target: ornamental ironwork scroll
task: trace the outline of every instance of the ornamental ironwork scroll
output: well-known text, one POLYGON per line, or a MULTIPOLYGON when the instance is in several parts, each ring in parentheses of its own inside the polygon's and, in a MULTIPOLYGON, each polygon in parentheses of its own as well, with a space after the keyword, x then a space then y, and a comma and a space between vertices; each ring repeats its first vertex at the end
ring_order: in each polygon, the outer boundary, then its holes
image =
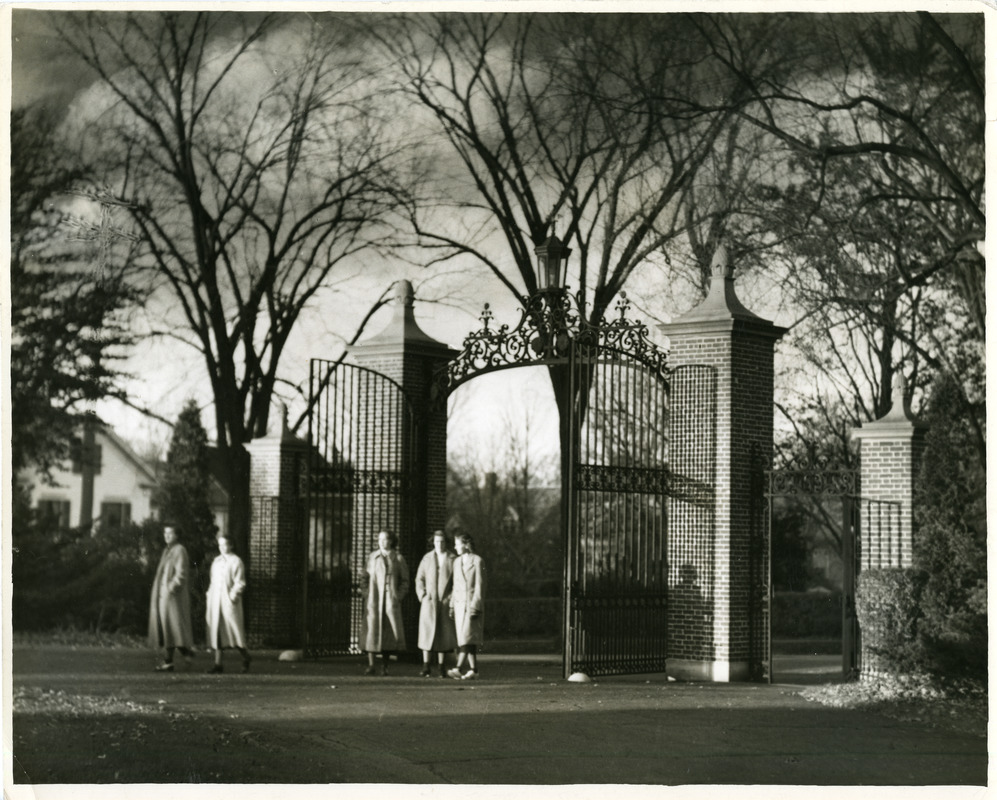
POLYGON ((565 364, 569 362, 572 342, 581 358, 596 358, 612 351, 623 353, 641 362, 663 380, 668 378, 667 353, 650 341, 646 324, 626 318, 631 305, 622 291, 615 307, 617 316, 595 326, 584 318, 584 301, 564 288, 534 292, 527 300, 517 326, 503 325, 496 327, 490 305, 486 303, 480 316, 482 327, 465 338, 461 352, 435 375, 431 393, 432 402, 441 402, 460 385, 476 376, 512 367, 565 364))
POLYGON ((385 470, 360 470, 347 467, 338 469, 334 468, 316 468, 309 475, 309 488, 312 495, 319 496, 334 494, 394 494, 399 495, 409 492, 412 486, 412 479, 410 475, 400 470, 389 471, 385 470))
POLYGON ((859 495, 859 474, 858 470, 838 469, 779 469, 777 470, 766 470, 767 482, 767 495, 774 496, 845 496, 855 497, 859 495))
POLYGON ((668 474, 666 470, 649 468, 616 466, 604 466, 588 464, 581 464, 576 467, 575 479, 577 488, 583 491, 600 491, 616 493, 635 493, 664 495, 668 493, 668 474))

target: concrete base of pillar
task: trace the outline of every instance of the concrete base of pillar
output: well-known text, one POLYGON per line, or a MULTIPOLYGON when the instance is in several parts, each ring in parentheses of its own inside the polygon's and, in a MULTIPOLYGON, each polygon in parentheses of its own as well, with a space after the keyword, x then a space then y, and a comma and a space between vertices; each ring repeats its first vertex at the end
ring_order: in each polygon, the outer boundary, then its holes
POLYGON ((748 661, 708 661, 668 658, 666 668, 668 677, 678 680, 689 681, 727 682, 748 681, 750 674, 748 661))

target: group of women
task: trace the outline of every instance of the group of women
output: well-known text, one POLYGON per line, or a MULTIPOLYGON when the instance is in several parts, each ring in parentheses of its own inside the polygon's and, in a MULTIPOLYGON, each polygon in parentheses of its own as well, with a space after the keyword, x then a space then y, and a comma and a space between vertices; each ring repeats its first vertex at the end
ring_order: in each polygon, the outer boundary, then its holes
MULTIPOLYGON (((415 577, 415 591, 420 604, 418 647, 423 651, 422 677, 432 675, 432 658, 435 653, 438 676, 470 681, 478 677, 477 647, 483 642, 483 606, 485 575, 483 559, 474 552, 470 535, 458 535, 455 540, 456 554, 449 549, 444 531, 433 532, 431 550, 422 558, 415 577), (446 653, 457 650, 456 665, 446 670, 446 653)), ((361 638, 368 657, 367 675, 376 675, 375 656, 382 655, 380 674, 386 675, 390 654, 406 649, 401 603, 409 589, 409 569, 403 556, 396 551, 397 538, 386 530, 378 534, 378 547, 369 556, 361 579, 367 606, 361 638)), ((149 619, 149 639, 151 646, 165 650, 165 658, 156 671, 174 671, 174 651, 179 650, 188 661, 194 655, 189 592, 189 557, 173 525, 164 526, 165 547, 153 583, 149 619)), ((212 563, 206 606, 208 648, 214 651, 214 662, 207 672, 222 673, 222 650, 233 647, 241 653, 243 673, 249 670, 250 657, 246 647, 242 595, 246 585, 243 562, 232 550, 230 539, 222 535, 218 537, 219 554, 212 563)))
MULTIPOLYGON (((423 656, 422 677, 432 675, 432 658, 435 653, 438 676, 471 681, 478 677, 477 647, 483 642, 483 602, 485 586, 485 572, 483 559, 473 552, 473 543, 469 534, 458 535, 455 540, 456 553, 449 551, 444 531, 435 531, 432 537, 432 549, 422 558, 416 574, 415 588, 420 607, 418 646, 423 656), (457 650, 456 665, 447 671, 445 662, 446 653, 457 650)), ((362 640, 368 656, 368 664, 365 674, 376 675, 375 656, 382 655, 380 674, 386 675, 389 654, 406 649, 401 603, 409 588, 409 570, 404 558, 396 549, 397 542, 393 534, 382 531, 378 537, 378 548, 370 554, 363 577, 363 586, 367 604, 362 640)))
MULTIPOLYGON (((178 649, 188 662, 193 656, 193 635, 189 586, 189 557, 186 549, 179 540, 174 525, 164 526, 165 547, 153 582, 149 616, 149 640, 151 647, 165 649, 165 660, 156 667, 157 671, 172 672, 174 668, 174 652, 178 649)), ((212 562, 210 580, 206 598, 207 647, 214 651, 214 662, 207 672, 222 673, 222 653, 225 648, 238 649, 242 657, 242 672, 249 671, 250 658, 246 645, 242 596, 246 585, 244 563, 232 550, 231 541, 224 534, 217 537, 219 554, 212 562)))

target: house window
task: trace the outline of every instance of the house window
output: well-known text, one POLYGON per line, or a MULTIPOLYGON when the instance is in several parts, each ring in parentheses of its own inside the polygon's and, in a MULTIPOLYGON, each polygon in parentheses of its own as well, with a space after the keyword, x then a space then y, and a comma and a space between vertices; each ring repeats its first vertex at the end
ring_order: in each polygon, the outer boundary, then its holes
POLYGON ((130 503, 124 502, 102 502, 101 506, 100 523, 102 528, 107 529, 119 529, 127 525, 131 522, 131 507, 130 503))
POLYGON ((102 456, 102 446, 97 444, 92 445, 89 449, 89 454, 85 452, 88 448, 85 448, 82 441, 79 437, 73 437, 71 444, 70 455, 72 463, 72 472, 80 475, 83 471, 83 467, 86 462, 86 455, 90 456, 89 461, 93 467, 93 474, 101 474, 102 456))
POLYGON ((37 515, 39 520, 47 524, 56 525, 64 528, 69 527, 70 507, 70 500, 49 499, 47 500, 40 500, 37 505, 37 515))

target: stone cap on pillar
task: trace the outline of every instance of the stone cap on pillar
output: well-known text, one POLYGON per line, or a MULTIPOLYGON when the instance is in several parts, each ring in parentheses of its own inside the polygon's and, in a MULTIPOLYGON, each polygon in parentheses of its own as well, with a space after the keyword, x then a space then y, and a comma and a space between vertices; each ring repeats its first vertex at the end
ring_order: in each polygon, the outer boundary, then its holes
POLYGON ((414 292, 411 282, 407 280, 399 280, 394 285, 395 290, 392 300, 394 311, 392 318, 381 332, 370 338, 349 346, 347 350, 351 355, 404 352, 431 356, 449 360, 457 351, 446 344, 434 339, 424 332, 416 322, 413 309, 414 303, 414 292))
POLYGON ((875 439, 907 438, 917 432, 927 430, 927 424, 915 420, 911 412, 909 398, 906 393, 906 381, 903 375, 899 373, 894 382, 890 410, 882 417, 874 421, 864 423, 851 429, 850 438, 854 440, 875 439))
POLYGON ((724 246, 720 245, 715 252, 711 265, 711 284, 706 297, 700 304, 673 321, 659 326, 660 330, 667 335, 702 332, 706 330, 730 330, 737 327, 777 338, 781 337, 787 330, 753 313, 744 306, 736 295, 734 280, 734 270, 724 246))
POLYGON ((283 447, 288 446, 307 447, 307 442, 293 433, 290 429, 288 423, 288 406, 282 401, 279 406, 280 410, 280 424, 272 429, 264 436, 252 440, 246 447, 257 445, 271 446, 278 445, 283 447))

